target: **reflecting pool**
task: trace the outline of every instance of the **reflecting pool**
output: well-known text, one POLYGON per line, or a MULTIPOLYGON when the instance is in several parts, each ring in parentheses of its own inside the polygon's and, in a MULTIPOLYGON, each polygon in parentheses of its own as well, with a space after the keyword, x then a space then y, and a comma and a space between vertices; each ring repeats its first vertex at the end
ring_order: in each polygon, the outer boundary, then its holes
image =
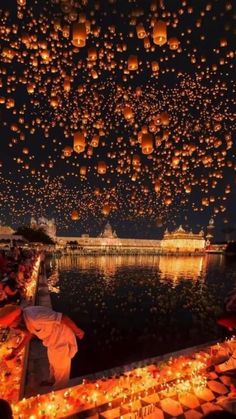
POLYGON ((236 259, 228 258, 222 255, 190 256, 139 256, 64 256, 59 259, 50 259, 50 286, 53 308, 69 315, 86 331, 86 337, 80 344, 79 352, 73 362, 73 376, 86 374, 190 346, 220 338, 223 332, 215 323, 216 317, 222 312, 224 299, 236 283, 236 259))

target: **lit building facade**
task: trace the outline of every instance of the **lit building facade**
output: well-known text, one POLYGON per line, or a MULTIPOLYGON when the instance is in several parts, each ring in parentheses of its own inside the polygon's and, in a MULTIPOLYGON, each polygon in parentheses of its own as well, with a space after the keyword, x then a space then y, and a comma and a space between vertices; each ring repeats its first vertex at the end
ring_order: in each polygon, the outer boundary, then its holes
POLYGON ((201 231, 197 234, 190 232, 185 231, 181 225, 179 228, 172 232, 166 231, 163 238, 161 242, 161 248, 163 252, 169 252, 167 253, 175 252, 173 253, 180 252, 187 252, 191 253, 200 252, 205 252, 206 241, 205 240, 203 231, 201 231))
POLYGON ((81 236, 83 237, 57 237, 57 243, 61 246, 68 244, 71 242, 77 243, 77 246, 82 252, 87 253, 95 252, 94 253, 113 253, 138 254, 136 253, 145 254, 179 253, 205 253, 205 239, 202 231, 197 234, 185 231, 181 225, 178 229, 171 233, 166 231, 162 240, 130 239, 122 238, 118 238, 115 232, 113 232, 111 225, 107 223, 102 233, 97 237, 81 236))

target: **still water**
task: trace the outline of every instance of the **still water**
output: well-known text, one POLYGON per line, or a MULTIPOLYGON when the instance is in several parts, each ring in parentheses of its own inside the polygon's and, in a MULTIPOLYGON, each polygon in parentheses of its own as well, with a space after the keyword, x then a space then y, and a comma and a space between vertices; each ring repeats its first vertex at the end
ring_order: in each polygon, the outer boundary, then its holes
POLYGON ((53 307, 56 311, 62 311, 70 316, 85 330, 86 336, 79 346, 79 352, 73 361, 72 375, 77 376, 103 370, 142 359, 216 339, 221 337, 224 332, 215 323, 216 317, 222 312, 224 299, 236 284, 236 259, 228 258, 222 255, 207 255, 205 256, 94 256, 65 256, 50 261, 50 288, 53 307))

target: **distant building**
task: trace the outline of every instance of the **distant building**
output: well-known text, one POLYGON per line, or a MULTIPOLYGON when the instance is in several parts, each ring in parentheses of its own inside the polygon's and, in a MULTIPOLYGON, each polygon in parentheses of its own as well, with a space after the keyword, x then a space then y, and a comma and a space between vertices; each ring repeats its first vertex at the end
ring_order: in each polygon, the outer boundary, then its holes
POLYGON ((10 236, 8 235, 13 235, 15 231, 11 228, 12 227, 0 225, 0 236, 4 236, 5 235, 10 236))
POLYGON ((214 237, 214 228, 215 230, 214 220, 212 217, 209 221, 209 223, 207 227, 207 231, 206 238, 209 244, 210 243, 211 243, 214 237))
POLYGON ((24 240, 22 236, 18 235, 14 235, 15 231, 11 228, 12 227, 0 225, 0 241, 5 242, 3 241, 7 241, 11 243, 12 245, 13 240, 24 240))
POLYGON ((31 228, 35 230, 42 229, 45 233, 46 234, 53 239, 57 238, 56 237, 56 226, 55 221, 52 217, 52 219, 48 219, 44 217, 40 217, 39 216, 38 221, 33 217, 31 217, 30 225, 30 229, 31 228))
POLYGON ((165 231, 164 236, 161 242, 161 247, 164 252, 187 252, 191 253, 196 252, 205 252, 205 242, 204 233, 205 232, 201 231, 197 234, 190 232, 185 231, 181 225, 179 228, 172 232, 170 232, 167 230, 165 231))
POLYGON ((91 237, 83 235, 80 237, 76 236, 70 237, 57 237, 57 242, 59 246, 66 246, 69 242, 76 241, 79 249, 86 254, 91 252, 100 253, 113 252, 119 254, 155 254, 178 253, 205 253, 205 247, 206 243, 203 230, 196 234, 195 234, 190 231, 185 231, 181 225, 177 230, 170 232, 166 231, 162 240, 133 239, 123 238, 118 238, 116 233, 112 228, 110 223, 108 222, 101 233, 98 237, 91 237))
POLYGON ((104 238, 117 238, 117 235, 115 231, 113 231, 111 226, 109 222, 107 222, 107 223, 104 228, 104 229, 100 235, 99 237, 104 238))

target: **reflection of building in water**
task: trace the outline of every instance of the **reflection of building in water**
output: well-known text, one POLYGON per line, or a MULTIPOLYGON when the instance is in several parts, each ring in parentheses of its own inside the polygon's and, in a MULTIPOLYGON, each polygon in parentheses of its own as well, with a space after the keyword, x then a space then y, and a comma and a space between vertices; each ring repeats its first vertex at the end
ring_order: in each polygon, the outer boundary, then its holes
POLYGON ((190 232, 185 231, 181 226, 176 230, 170 233, 167 229, 164 235, 163 239, 161 242, 161 247, 163 251, 172 252, 205 252, 205 243, 204 234, 202 230, 197 234, 190 232))
POLYGON ((204 258, 201 256, 181 256, 177 258, 174 256, 160 256, 159 259, 160 278, 165 280, 170 278, 174 282, 179 282, 177 281, 184 278, 189 279, 196 280, 201 274, 204 268, 203 264, 204 258))
POLYGON ((94 257, 88 256, 65 256, 58 260, 58 264, 59 270, 69 270, 75 267, 80 270, 88 271, 93 270, 98 270, 103 276, 108 278, 115 276, 118 269, 124 266, 128 268, 129 267, 135 266, 139 265, 143 267, 148 267, 150 266, 158 268, 159 262, 159 258, 155 256, 145 255, 141 255, 130 256, 125 255, 113 256, 106 255, 108 256, 98 256, 94 257))
POLYGON ((60 288, 58 284, 59 280, 58 260, 57 258, 54 258, 52 263, 52 259, 50 262, 50 267, 52 270, 50 274, 47 279, 48 287, 50 292, 57 293, 61 292, 60 291, 60 288))

